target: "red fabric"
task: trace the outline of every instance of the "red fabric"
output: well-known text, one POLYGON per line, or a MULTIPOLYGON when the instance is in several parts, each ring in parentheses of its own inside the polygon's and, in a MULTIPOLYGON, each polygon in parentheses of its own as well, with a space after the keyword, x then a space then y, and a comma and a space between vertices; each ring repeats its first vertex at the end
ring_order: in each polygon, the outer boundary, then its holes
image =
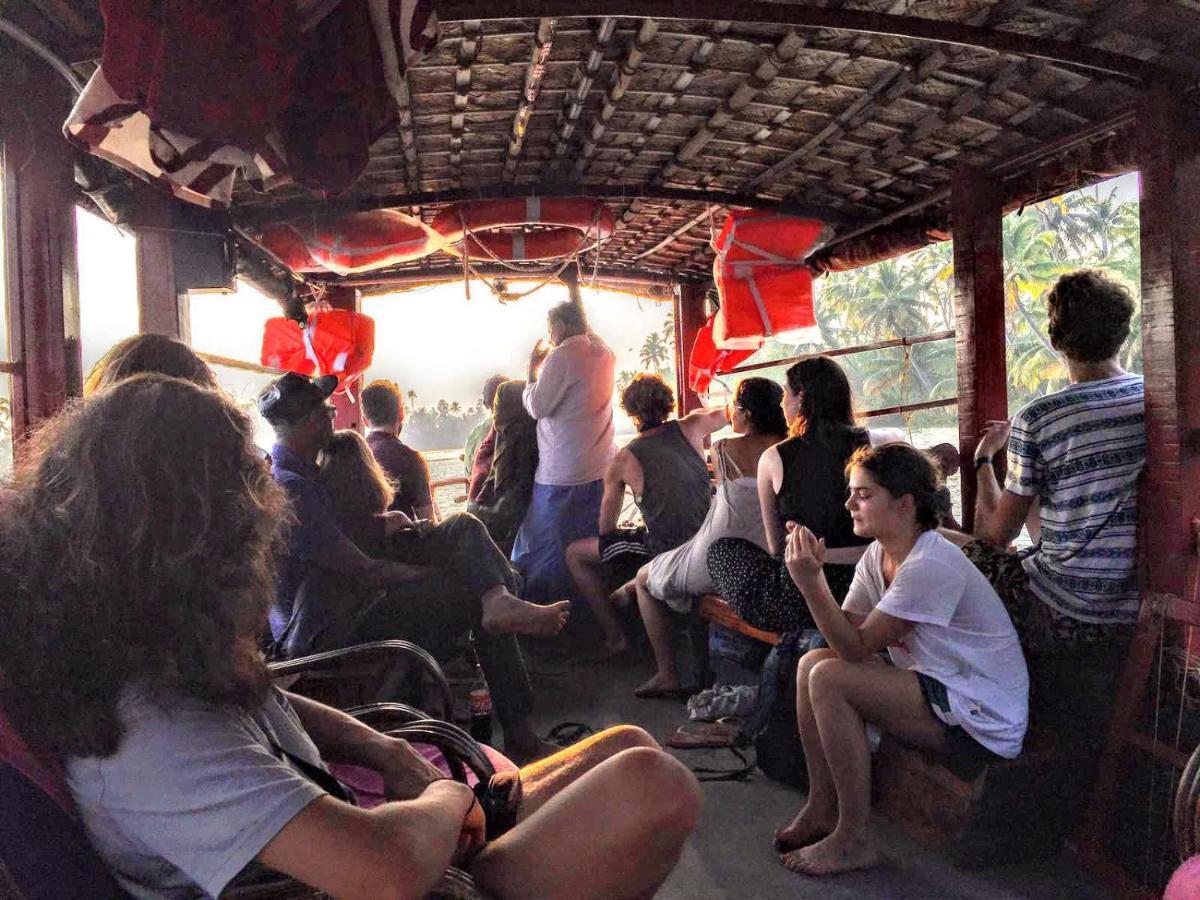
POLYGON ((310 357, 316 359, 318 374, 339 376, 339 391, 369 367, 373 357, 375 331, 373 319, 363 314, 348 310, 335 309, 313 311, 305 330, 310 357))
POLYGON ((697 394, 707 394, 714 375, 725 373, 730 371, 754 353, 755 349, 730 350, 717 348, 713 339, 714 317, 710 317, 698 332, 689 357, 689 387, 697 394))
POLYGON ((39 758, 29 748, 8 719, 0 712, 0 760, 10 765, 37 786, 69 814, 73 816, 77 813, 66 782, 65 774, 57 761, 39 758))
POLYGON ((260 145, 291 97, 290 82, 302 47, 292 0, 147 0, 104 0, 105 34, 101 65, 109 82, 121 97, 137 101, 159 126, 181 131, 197 138, 251 148, 260 145))
POLYGON ((495 452, 495 446, 497 434, 494 424, 488 431, 485 437, 478 446, 474 459, 468 491, 468 500, 476 500, 481 493, 490 472, 495 452))
POLYGON ((828 230, 824 223, 760 210, 730 212, 714 244, 714 277, 720 298, 720 306, 714 320, 712 338, 716 347, 729 350, 757 349, 766 338, 815 325, 812 303, 811 273, 803 262, 813 246, 828 230))
MULTIPOLYGON (((341 764, 331 764, 327 767, 336 778, 351 789, 359 806, 366 809, 372 809, 386 802, 382 777, 377 771, 357 766, 341 764)), ((434 746, 417 743, 412 746, 432 764, 446 775, 451 776, 448 764, 441 750, 434 746)), ((519 767, 500 752, 487 745, 480 745, 497 773, 515 771, 519 767)), ((473 787, 479 782, 472 771, 467 771, 468 786, 473 787)))
POLYGON ((294 320, 281 317, 277 317, 266 320, 260 359, 262 365, 307 376, 311 376, 315 372, 316 364, 308 355, 300 325, 294 320))

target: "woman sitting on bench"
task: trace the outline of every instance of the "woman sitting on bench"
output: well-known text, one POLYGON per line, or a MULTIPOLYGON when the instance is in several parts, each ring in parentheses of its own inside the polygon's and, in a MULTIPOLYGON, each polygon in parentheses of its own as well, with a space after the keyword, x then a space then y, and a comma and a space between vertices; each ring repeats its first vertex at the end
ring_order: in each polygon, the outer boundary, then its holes
POLYGON ((466 867, 490 897, 639 898, 650 896, 671 870, 696 817, 700 793, 692 775, 638 729, 618 728, 521 771, 524 793, 513 824, 494 840, 484 840, 485 817, 471 790, 428 765, 406 742, 381 735, 336 710, 273 688, 257 641, 267 622, 286 498, 253 445, 250 419, 221 395, 174 378, 143 374, 120 382, 59 416, 30 449, 0 512, 0 632, 0 704, 35 751, 67 760, 69 787, 93 843, 125 889, 138 898, 217 897, 244 869, 265 866, 338 898, 425 897, 451 863, 466 867), (361 809, 326 770, 326 761, 366 766, 382 773, 389 803, 361 809))
POLYGON ((829 874, 875 865, 880 857, 868 831, 871 773, 867 726, 874 725, 908 743, 938 752, 984 752, 1011 759, 1020 754, 1028 717, 1028 674, 1016 631, 996 592, 963 553, 936 531, 938 475, 929 457, 905 443, 858 450, 847 465, 850 493, 847 503, 856 535, 875 539, 859 563, 844 603, 839 609, 822 570, 826 546, 807 529, 790 522, 784 561, 829 646, 805 654, 797 669, 797 717, 809 775, 809 799, 792 823, 775 834, 786 867, 809 876, 829 874), (887 649, 891 666, 878 656, 887 649))

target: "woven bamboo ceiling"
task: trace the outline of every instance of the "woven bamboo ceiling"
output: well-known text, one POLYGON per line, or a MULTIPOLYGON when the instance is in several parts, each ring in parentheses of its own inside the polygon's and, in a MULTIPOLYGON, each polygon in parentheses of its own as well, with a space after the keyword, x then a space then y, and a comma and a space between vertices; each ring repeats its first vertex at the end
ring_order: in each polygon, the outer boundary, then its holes
MULTIPOLYGON (((600 250, 602 267, 685 276, 702 273, 712 265, 707 240, 731 205, 781 205, 824 218, 845 235, 944 192, 954 168, 967 163, 1011 175, 1026 173, 1051 159, 1043 148, 1064 152, 1129 127, 1140 92, 1158 82, 1189 90, 1200 78, 1200 5, 1190 0, 873 0, 816 4, 652 0, 573 2, 562 0, 499 0, 487 5, 456 0, 437 5, 444 35, 436 49, 408 73, 409 98, 395 129, 375 143, 367 171, 340 205, 418 208, 427 220, 452 199, 538 192, 603 196, 618 217, 617 232, 600 250), (514 139, 514 121, 529 115, 524 136, 514 139)), ((25 25, 77 64, 96 56, 103 28, 96 4, 75 0, 28 0, 25 25)), ((259 221, 321 204, 294 187, 261 195, 242 185, 235 195, 235 219, 259 221)), ((437 256, 398 269, 446 268, 454 262, 437 256)))

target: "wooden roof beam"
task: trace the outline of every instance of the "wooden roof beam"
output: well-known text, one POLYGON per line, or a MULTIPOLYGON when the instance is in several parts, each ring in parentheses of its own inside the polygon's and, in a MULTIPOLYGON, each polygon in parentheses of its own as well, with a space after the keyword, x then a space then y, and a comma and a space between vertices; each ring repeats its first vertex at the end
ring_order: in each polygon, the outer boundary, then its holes
POLYGON ((551 163, 552 170, 557 171, 562 168, 570 144, 570 140, 604 59, 607 47, 615 31, 617 19, 611 18, 601 19, 593 35, 592 46, 586 56, 582 58, 571 86, 566 93, 559 111, 553 135, 553 159, 551 163))
POLYGON ((463 35, 458 50, 453 107, 450 124, 450 146, 451 164, 455 168, 457 181, 462 184, 462 163, 464 136, 466 125, 466 115, 469 104, 473 67, 482 39, 482 23, 478 20, 470 20, 462 24, 463 35))
MULTIPOLYGON (((766 0, 741 0, 737 4, 714 0, 639 0, 633 8, 626 0, 594 0, 581 7, 577 0, 504 0, 489 9, 491 19, 635 15, 663 20, 729 20, 741 23, 775 24, 799 28, 828 29, 885 35, 954 46, 970 47, 1002 54, 1045 59, 1050 62, 1139 83, 1171 77, 1162 68, 1131 56, 1100 49, 988 27, 981 27, 951 21, 854 9, 836 9, 805 4, 777 3, 766 0)), ((478 0, 447 0, 439 5, 439 16, 445 21, 478 18, 478 0)))
POLYGON ((513 120, 512 133, 504 166, 503 179, 507 182, 511 182, 515 173, 517 160, 523 148, 528 125, 539 95, 548 59, 552 49, 556 25, 556 18, 543 17, 539 21, 530 60, 527 66, 521 100, 513 120))
POLYGON ((628 92, 628 88, 644 58, 646 50, 658 32, 658 25, 653 19, 644 19, 621 64, 615 69, 603 102, 590 131, 585 138, 574 166, 576 175, 583 175, 596 150, 619 103, 628 92))

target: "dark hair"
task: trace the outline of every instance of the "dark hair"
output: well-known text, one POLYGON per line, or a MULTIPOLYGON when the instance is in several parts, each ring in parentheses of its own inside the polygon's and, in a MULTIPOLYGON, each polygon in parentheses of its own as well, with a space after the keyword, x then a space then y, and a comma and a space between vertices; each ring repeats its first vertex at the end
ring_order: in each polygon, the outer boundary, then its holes
POLYGON ((1060 277, 1047 296, 1048 328, 1051 345, 1069 358, 1081 362, 1100 362, 1111 358, 1117 354, 1130 333, 1130 323, 1136 304, 1127 288, 1096 270, 1084 269, 1060 277))
POLYGON ((379 427, 391 427, 400 421, 403 408, 399 387, 393 382, 386 380, 375 380, 366 386, 361 394, 362 411, 370 426, 379 427))
POLYGON ((861 468, 870 474, 874 481, 896 498, 909 494, 913 497, 917 523, 924 531, 939 527, 940 521, 936 495, 942 484, 942 477, 934 460, 927 454, 906 443, 894 442, 875 447, 862 447, 855 452, 846 464, 845 471, 848 480, 854 468, 861 468))
POLYGON ((497 374, 488 378, 483 385, 482 394, 485 408, 489 410, 493 407, 496 393, 501 384, 509 380, 506 376, 497 374))
POLYGON ((581 334, 587 331, 587 322, 585 313, 581 305, 572 301, 565 301, 550 308, 547 313, 548 322, 558 322, 571 335, 581 334))
POLYGON ((498 386, 493 403, 493 417, 497 430, 509 424, 533 421, 526 410, 523 403, 523 395, 526 385, 526 381, 516 380, 504 381, 498 386))
POLYGON ((735 392, 734 403, 745 413, 755 434, 787 436, 788 428, 781 405, 783 397, 783 390, 781 386, 768 378, 758 377, 749 377, 740 382, 735 392))
POLYGON ((217 388, 217 383, 214 374, 208 365, 187 345, 161 334, 140 334, 122 340, 109 349, 90 371, 83 385, 83 396, 88 396, 119 381, 141 373, 157 373, 183 379, 206 388, 217 388))
POLYGON ((322 450, 318 460, 318 481, 326 487, 333 501, 334 512, 342 523, 351 530, 364 521, 387 510, 393 501, 394 491, 384 471, 377 462, 369 445, 363 436, 352 430, 338 430, 322 450))
POLYGON ((138 375, 109 387, 54 419, 34 440, 0 512, 0 659, 4 664, 0 704, 32 746, 64 757, 114 754, 123 734, 117 702, 126 685, 144 686, 152 698, 168 704, 174 695, 252 710, 264 702, 270 682, 258 645, 273 595, 280 530, 290 522, 285 497, 253 443, 251 420, 219 393, 161 375, 138 375))
POLYGON ((664 423, 675 409, 675 398, 672 390, 660 376, 653 374, 637 373, 621 394, 620 401, 622 409, 633 419, 639 432, 648 430, 664 423))
POLYGON ((787 384, 792 393, 800 396, 800 413, 790 430, 793 436, 802 436, 810 433, 819 438, 823 433, 834 429, 854 427, 853 399, 849 381, 843 369, 831 357, 819 356, 803 360, 790 367, 786 373, 787 384))

